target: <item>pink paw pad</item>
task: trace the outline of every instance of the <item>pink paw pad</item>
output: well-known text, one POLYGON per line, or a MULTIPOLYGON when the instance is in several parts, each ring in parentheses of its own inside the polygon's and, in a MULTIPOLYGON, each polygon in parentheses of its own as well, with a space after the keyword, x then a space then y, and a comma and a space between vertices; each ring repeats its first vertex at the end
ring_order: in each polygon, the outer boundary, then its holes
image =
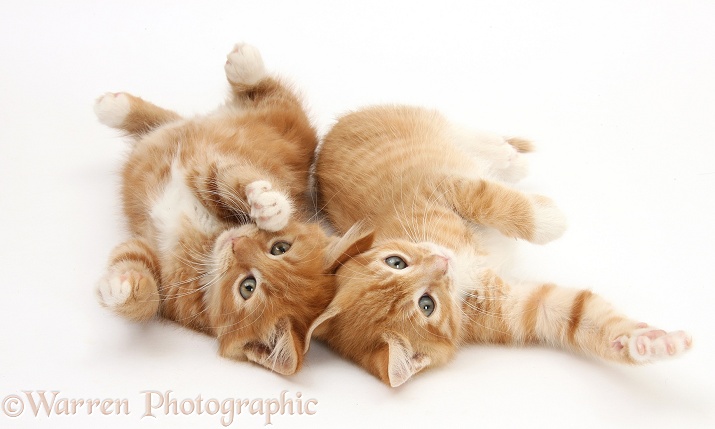
POLYGON ((629 334, 623 335, 612 342, 612 346, 615 351, 619 352, 626 348, 628 349, 628 353, 633 360, 644 363, 676 356, 684 352, 690 348, 692 344, 692 338, 686 332, 682 331, 667 332, 659 329, 648 327, 647 324, 642 323, 637 325, 637 329, 629 334))

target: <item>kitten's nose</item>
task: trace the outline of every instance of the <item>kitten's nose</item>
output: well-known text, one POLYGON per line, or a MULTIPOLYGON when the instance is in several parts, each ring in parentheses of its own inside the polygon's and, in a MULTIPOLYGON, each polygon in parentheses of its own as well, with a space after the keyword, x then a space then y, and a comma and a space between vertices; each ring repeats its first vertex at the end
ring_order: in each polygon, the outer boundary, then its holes
POLYGON ((446 274, 449 268, 449 260, 447 257, 440 255, 435 255, 435 267, 437 270, 441 270, 443 274, 446 274))

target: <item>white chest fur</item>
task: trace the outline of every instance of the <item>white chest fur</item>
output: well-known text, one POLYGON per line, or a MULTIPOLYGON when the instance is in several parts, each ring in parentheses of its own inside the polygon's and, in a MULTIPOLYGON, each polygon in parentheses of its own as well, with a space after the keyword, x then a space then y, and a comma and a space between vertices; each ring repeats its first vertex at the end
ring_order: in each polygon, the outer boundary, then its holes
POLYGON ((172 252, 177 245, 179 237, 187 227, 195 229, 204 234, 210 234, 217 231, 219 227, 217 220, 196 197, 192 190, 187 185, 185 171, 179 166, 179 162, 175 160, 172 165, 170 178, 152 206, 151 215, 152 222, 156 231, 158 244, 162 252, 172 252))

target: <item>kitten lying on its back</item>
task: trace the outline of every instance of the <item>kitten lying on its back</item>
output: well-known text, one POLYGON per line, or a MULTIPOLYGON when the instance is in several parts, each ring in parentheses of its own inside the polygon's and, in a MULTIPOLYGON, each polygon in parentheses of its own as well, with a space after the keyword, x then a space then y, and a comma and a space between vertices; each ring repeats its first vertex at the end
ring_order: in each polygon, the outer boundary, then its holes
POLYGON ((483 226, 493 227, 505 235, 543 244, 560 236, 566 228, 564 217, 547 197, 523 194, 493 179, 518 181, 526 172, 521 152, 531 150, 528 141, 483 137, 457 129, 435 112, 409 107, 373 107, 342 117, 328 134, 319 154, 316 171, 320 202, 333 226, 342 233, 359 220, 375 231, 374 247, 350 259, 337 271, 338 285, 336 295, 324 314, 310 328, 334 350, 357 363, 389 385, 399 386, 420 370, 446 362, 463 343, 548 344, 623 363, 643 363, 679 354, 691 346, 691 338, 682 331, 667 333, 619 315, 604 299, 588 291, 567 289, 547 283, 515 288, 505 283, 487 265, 482 239, 483 226))
POLYGON ((157 314, 191 328, 218 337, 220 355, 239 360, 250 360, 282 374, 292 374, 300 368, 308 327, 325 308, 334 294, 334 267, 371 240, 350 233, 341 239, 326 236, 316 224, 307 223, 310 204, 306 201, 308 174, 317 139, 297 97, 284 85, 266 74, 259 52, 249 45, 238 45, 228 56, 225 71, 231 87, 231 100, 210 115, 187 119, 126 93, 108 94, 98 100, 94 109, 102 123, 129 133, 136 140, 123 169, 122 199, 132 238, 116 247, 110 257, 108 271, 97 287, 99 300, 105 306, 132 320, 145 320, 157 314))

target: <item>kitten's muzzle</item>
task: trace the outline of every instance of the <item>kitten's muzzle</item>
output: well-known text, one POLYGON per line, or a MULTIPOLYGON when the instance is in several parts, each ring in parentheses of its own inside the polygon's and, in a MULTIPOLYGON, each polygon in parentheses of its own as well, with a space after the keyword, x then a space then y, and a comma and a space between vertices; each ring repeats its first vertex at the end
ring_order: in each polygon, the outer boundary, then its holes
POLYGON ((231 240, 232 249, 234 254, 238 254, 245 253, 250 245, 251 240, 247 236, 243 235, 241 236, 233 237, 231 240))
POLYGON ((432 260, 433 258, 432 264, 435 270, 443 274, 447 274, 449 270, 450 264, 450 260, 448 257, 441 255, 432 255, 432 260))

